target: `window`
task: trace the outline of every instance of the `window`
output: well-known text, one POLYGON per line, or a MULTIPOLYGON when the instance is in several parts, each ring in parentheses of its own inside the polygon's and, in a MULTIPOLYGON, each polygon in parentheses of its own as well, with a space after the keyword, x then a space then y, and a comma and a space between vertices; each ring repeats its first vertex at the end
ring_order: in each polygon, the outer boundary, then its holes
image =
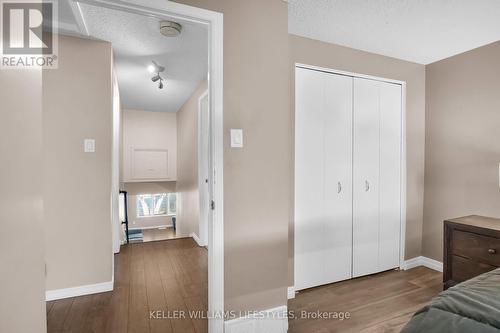
POLYGON ((161 194, 148 194, 138 195, 136 202, 137 217, 151 217, 155 216, 176 215, 176 193, 163 193, 161 194))

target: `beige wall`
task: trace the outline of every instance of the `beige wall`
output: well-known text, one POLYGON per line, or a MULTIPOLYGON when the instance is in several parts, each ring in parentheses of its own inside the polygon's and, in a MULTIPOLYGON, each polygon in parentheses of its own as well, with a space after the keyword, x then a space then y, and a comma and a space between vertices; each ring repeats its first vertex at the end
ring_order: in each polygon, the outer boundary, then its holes
POLYGON ((178 176, 177 187, 177 230, 178 234, 187 236, 194 232, 199 238, 199 202, 198 179, 198 101, 200 96, 209 89, 206 79, 197 88, 186 102, 177 113, 177 122, 178 136, 177 140, 178 148, 177 172, 178 176))
POLYGON ((122 162, 123 177, 122 181, 126 182, 134 180, 132 172, 133 166, 132 150, 135 148, 144 149, 164 149, 168 150, 168 174, 172 181, 176 180, 177 161, 176 163, 177 153, 177 129, 176 114, 167 112, 154 112, 150 111, 123 109, 123 145, 122 149, 123 163, 122 162))
MULTIPOLYGON (((425 66, 336 45, 296 36, 290 35, 289 39, 290 51, 290 60, 289 69, 293 75, 290 84, 292 112, 294 104, 294 82, 293 78, 294 64, 299 63, 375 76, 404 81, 407 83, 406 107, 407 163, 407 214, 405 259, 416 257, 421 254, 422 218, 424 194, 424 156, 425 134, 425 66)), ((293 221, 291 218, 290 223, 289 254, 289 269, 290 283, 293 283, 293 221)), ((293 191, 290 191, 290 213, 293 217, 293 191)), ((289 135, 289 140, 293 143, 294 137, 293 128, 289 135)), ((289 149, 293 150, 293 144, 289 144, 289 149)), ((289 182, 293 183, 293 176, 289 182)), ((293 167, 293 162, 289 165, 293 167)))
POLYGON ((107 282, 112 280, 111 207, 112 89, 112 53, 110 44, 101 42, 69 37, 59 36, 59 69, 43 71, 43 177, 44 219, 46 246, 47 275, 46 288, 50 290, 107 282), (96 153, 83 153, 83 141, 86 137, 96 139, 96 153))
POLYGON ((225 308, 231 310, 266 309, 286 304, 288 235, 290 184, 290 142, 289 77, 288 60, 287 4, 279 0, 183 0, 179 2, 224 13, 224 214, 225 246, 225 308), (230 128, 243 128, 245 148, 232 150, 229 145, 229 132, 230 128))
POLYGON ((176 188, 176 182, 134 182, 132 183, 124 183, 122 186, 123 189, 127 191, 129 195, 145 194, 168 193, 175 192, 176 188))
POLYGON ((129 228, 147 228, 163 226, 172 226, 172 220, 170 216, 162 216, 142 218, 137 218, 136 202, 137 204, 136 197, 140 194, 149 194, 172 193, 176 191, 176 182, 134 182, 132 183, 123 183, 122 188, 127 191, 128 207, 128 212, 129 228))
POLYGON ((132 148, 159 149, 164 149, 168 150, 168 165, 169 175, 176 178, 177 168, 177 115, 174 113, 124 109, 123 112, 123 137, 121 173, 123 175, 122 186, 128 193, 128 210, 129 228, 145 228, 169 225, 172 225, 171 217, 164 216, 158 217, 137 218, 136 207, 136 198, 137 194, 151 194, 175 192, 175 181, 142 182, 129 182, 132 178, 132 170, 133 166, 132 153, 132 148))
POLYGON ((427 96, 426 115, 426 160, 423 238, 423 255, 438 260, 442 260, 443 246, 443 219, 473 214, 485 215, 500 218, 499 164, 500 160, 500 131, 498 127, 500 123, 500 41, 438 62, 427 66, 426 81, 427 96))
POLYGON ((45 305, 44 249, 42 221, 41 172, 39 166, 41 162, 42 137, 41 128, 41 115, 42 83, 41 70, 10 70, 0 70, 0 152, 2 159, 0 166, 0 222, 2 238, 0 242, 0 284, 1 288, 0 307, 0 332, 19 333, 46 332, 45 305))

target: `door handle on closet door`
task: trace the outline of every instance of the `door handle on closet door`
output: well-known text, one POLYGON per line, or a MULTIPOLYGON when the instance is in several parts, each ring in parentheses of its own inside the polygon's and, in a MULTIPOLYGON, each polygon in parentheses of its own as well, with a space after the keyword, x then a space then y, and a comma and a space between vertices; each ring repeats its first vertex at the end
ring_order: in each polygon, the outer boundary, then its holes
POLYGON ((341 182, 338 182, 338 193, 340 194, 342 190, 342 187, 341 182))
POLYGON ((366 192, 370 190, 370 184, 366 179, 365 181, 365 190, 366 192))

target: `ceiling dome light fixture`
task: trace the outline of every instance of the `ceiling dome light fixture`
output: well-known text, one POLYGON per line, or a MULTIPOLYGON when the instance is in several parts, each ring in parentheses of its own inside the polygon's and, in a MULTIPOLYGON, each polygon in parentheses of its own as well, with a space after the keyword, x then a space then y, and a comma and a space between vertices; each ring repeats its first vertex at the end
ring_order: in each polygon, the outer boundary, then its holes
POLYGON ((179 36, 182 30, 182 26, 178 23, 170 21, 161 21, 160 24, 160 33, 165 36, 168 37, 175 37, 179 36))
POLYGON ((161 77, 160 73, 164 71, 165 69, 165 67, 157 64, 155 61, 152 61, 152 65, 150 65, 148 66, 148 70, 149 72, 154 74, 152 78, 150 79, 154 82, 158 82, 159 80, 159 89, 163 89, 164 85, 163 83, 164 79, 161 77))

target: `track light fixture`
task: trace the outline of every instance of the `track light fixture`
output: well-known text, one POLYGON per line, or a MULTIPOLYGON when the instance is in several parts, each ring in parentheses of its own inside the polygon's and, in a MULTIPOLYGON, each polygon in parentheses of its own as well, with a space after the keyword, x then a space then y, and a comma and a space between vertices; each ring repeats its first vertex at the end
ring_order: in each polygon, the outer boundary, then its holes
POLYGON ((158 84, 159 89, 163 89, 164 85, 163 83, 164 79, 161 77, 160 73, 164 71, 165 69, 165 67, 157 64, 155 61, 152 61, 152 65, 149 65, 148 67, 148 71, 153 74, 154 74, 152 78, 150 79, 154 82, 158 82, 159 80, 159 86, 158 84))

